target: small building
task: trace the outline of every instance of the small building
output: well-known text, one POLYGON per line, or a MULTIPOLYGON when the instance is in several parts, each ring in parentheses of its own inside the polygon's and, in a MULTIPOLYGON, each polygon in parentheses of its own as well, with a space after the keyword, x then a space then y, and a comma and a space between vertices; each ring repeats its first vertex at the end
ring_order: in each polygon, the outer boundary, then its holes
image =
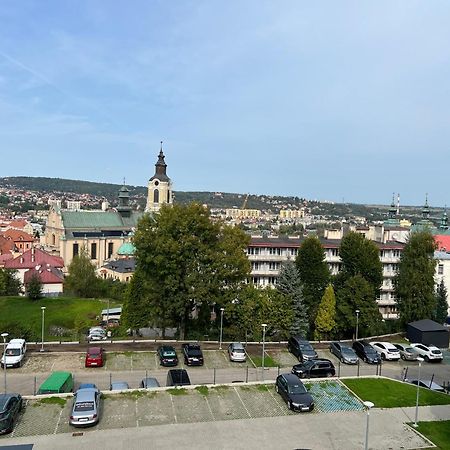
POLYGON ((439 348, 447 349, 449 346, 449 330, 442 325, 429 319, 418 320, 407 325, 407 337, 411 343, 421 343, 425 345, 430 345, 432 344, 439 348))
POLYGON ((30 269, 24 273, 24 284, 26 285, 31 280, 33 276, 37 276, 42 284, 42 295, 45 297, 56 297, 63 293, 64 276, 63 273, 60 269, 53 267, 49 265, 39 266, 39 265, 34 268, 30 269))
POLYGON ((97 272, 100 277, 104 279, 108 279, 117 280, 123 282, 129 282, 135 270, 135 258, 126 258, 122 259, 118 259, 113 261, 110 261, 103 265, 97 272))

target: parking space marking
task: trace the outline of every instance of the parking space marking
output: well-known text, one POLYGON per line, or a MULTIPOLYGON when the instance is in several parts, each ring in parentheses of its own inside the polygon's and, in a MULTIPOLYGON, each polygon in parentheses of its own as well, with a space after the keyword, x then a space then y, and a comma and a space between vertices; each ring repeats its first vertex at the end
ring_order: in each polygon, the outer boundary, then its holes
POLYGON ((284 414, 285 412, 284 408, 281 405, 277 400, 274 395, 272 389, 268 388, 268 391, 272 397, 275 402, 276 403, 277 403, 279 407, 281 412, 284 414))
POLYGON ((136 398, 135 403, 135 411, 136 423, 136 427, 139 427, 139 423, 138 408, 138 403, 136 398))
POLYGON ((213 421, 216 421, 216 419, 213 413, 212 409, 208 400, 207 396, 204 397, 209 410, 213 421))
POLYGON ((170 396, 172 408, 172 410, 174 417, 175 423, 178 423, 177 416, 175 410, 175 408, 173 400, 173 396, 170 394, 169 394, 170 396))
POLYGON ((236 388, 235 386, 234 389, 234 390, 236 393, 241 402, 249 417, 249 418, 253 418, 252 417, 243 401, 237 389, 236 388))
POLYGON ((55 429, 54 430, 53 434, 56 434, 61 420, 62 414, 64 410, 65 409, 61 409, 56 425, 55 429))

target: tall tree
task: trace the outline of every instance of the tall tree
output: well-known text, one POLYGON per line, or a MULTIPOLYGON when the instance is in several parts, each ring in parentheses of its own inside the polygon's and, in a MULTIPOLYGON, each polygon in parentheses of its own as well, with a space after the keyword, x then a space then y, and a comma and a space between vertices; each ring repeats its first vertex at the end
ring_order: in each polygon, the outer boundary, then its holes
POLYGON ((293 260, 289 260, 282 263, 277 285, 277 290, 286 296, 288 302, 292 305, 293 319, 290 331, 291 335, 296 335, 307 336, 309 329, 309 324, 308 315, 303 297, 302 286, 297 268, 293 260))
POLYGON ((91 262, 90 258, 86 249, 82 247, 80 254, 74 257, 68 268, 69 275, 65 278, 64 289, 66 292, 70 292, 77 296, 87 298, 97 296, 99 289, 99 280, 96 275, 95 268, 91 262))
POLYGON ((443 280, 437 285, 436 292, 436 309, 434 317, 435 321, 441 324, 444 324, 446 319, 448 315, 448 310, 449 306, 447 298, 447 290, 443 280))
POLYGON ((337 330, 340 332, 341 336, 348 337, 352 336, 356 326, 356 310, 360 311, 359 316, 360 336, 367 336, 377 333, 381 325, 382 318, 374 294, 374 288, 365 278, 360 275, 356 275, 345 280, 336 293, 337 317, 337 330))
POLYGON ((325 255, 323 247, 319 239, 315 236, 309 236, 304 240, 299 249, 296 260, 296 264, 300 277, 303 288, 303 296, 307 309, 311 328, 313 328, 317 310, 325 290, 330 280, 330 273, 325 259, 325 255))
POLYGON ((331 283, 326 289, 318 309, 317 315, 315 321, 315 330, 314 335, 316 340, 329 339, 336 325, 336 300, 333 287, 332 287, 331 283))
POLYGON ((424 231, 412 233, 409 238, 403 250, 394 283, 401 323, 405 325, 409 322, 433 317, 436 306, 436 302, 434 286, 434 278, 436 261, 434 259, 434 252, 437 247, 433 237, 430 232, 424 231))
POLYGON ((234 299, 240 284, 250 275, 250 264, 245 252, 249 242, 248 236, 240 229, 227 226, 220 222, 212 222, 208 210, 199 204, 181 205, 176 204, 171 207, 163 206, 158 214, 152 215, 147 214, 140 220, 134 238, 136 260, 154 294, 150 296, 150 305, 165 311, 172 324, 178 326, 181 338, 184 338, 188 323, 194 311, 203 304, 225 304, 234 299))
POLYGON ((38 274, 34 273, 26 284, 25 289, 26 291, 26 295, 32 300, 37 300, 41 298, 42 296, 42 291, 43 289, 41 280, 38 274))
POLYGON ((21 291, 21 285, 20 281, 16 276, 17 271, 13 270, 0 268, 0 296, 10 296, 19 295, 21 291))

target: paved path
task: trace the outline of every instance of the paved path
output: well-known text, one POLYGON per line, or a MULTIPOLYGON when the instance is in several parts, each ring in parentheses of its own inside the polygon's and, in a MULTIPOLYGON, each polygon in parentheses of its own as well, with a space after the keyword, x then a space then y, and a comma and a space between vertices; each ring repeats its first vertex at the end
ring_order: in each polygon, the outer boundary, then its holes
MULTIPOLYGON (((66 434, 15 439, 0 439, 0 445, 34 444, 33 450, 77 450, 81 448, 94 448, 115 450, 193 448, 201 450, 220 449, 290 449, 345 450, 360 449, 364 447, 366 412, 339 412, 333 413, 309 415, 305 414, 290 416, 201 423, 156 426, 91 432, 77 436, 66 434)), ((369 449, 415 449, 428 447, 429 443, 404 423, 413 421, 415 408, 375 409, 371 411, 370 420, 369 449)), ((419 420, 450 420, 450 406, 419 407, 419 420)))

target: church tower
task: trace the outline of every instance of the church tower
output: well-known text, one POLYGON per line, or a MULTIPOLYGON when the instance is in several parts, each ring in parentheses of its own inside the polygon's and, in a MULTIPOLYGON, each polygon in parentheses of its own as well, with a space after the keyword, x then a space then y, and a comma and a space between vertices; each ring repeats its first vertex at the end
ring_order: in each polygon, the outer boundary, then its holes
POLYGON ((173 202, 172 182, 166 173, 167 164, 165 162, 165 157, 162 148, 162 141, 161 144, 161 148, 158 156, 158 160, 155 166, 155 174, 150 179, 148 183, 148 194, 145 212, 158 212, 162 204, 172 204, 173 202))

